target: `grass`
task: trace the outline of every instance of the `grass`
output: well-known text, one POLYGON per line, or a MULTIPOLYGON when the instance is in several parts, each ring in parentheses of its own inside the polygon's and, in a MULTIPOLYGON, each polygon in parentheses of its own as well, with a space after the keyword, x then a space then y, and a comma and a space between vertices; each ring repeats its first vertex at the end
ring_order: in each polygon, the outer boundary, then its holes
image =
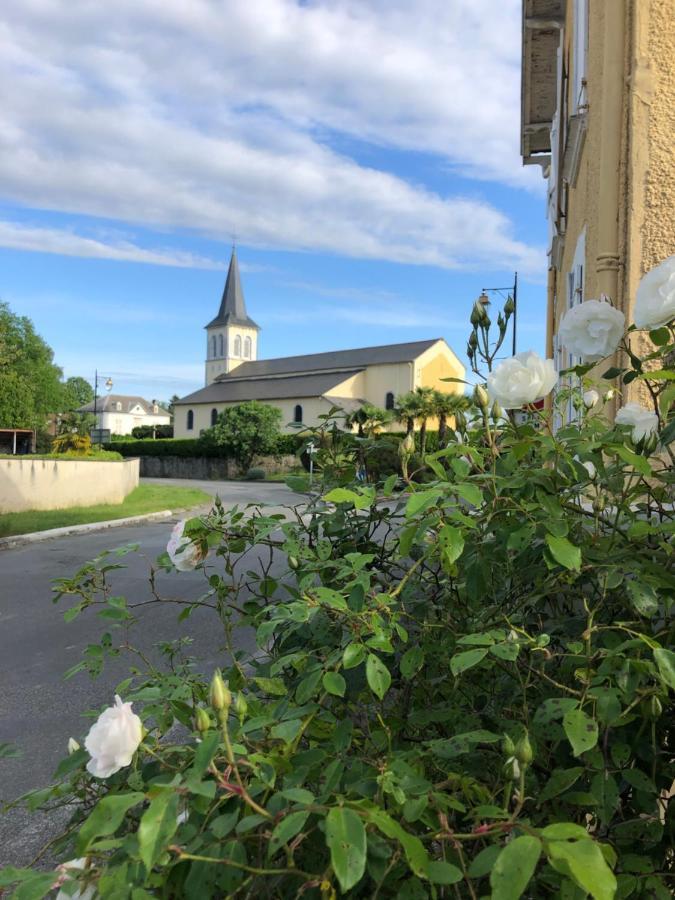
POLYGON ((72 451, 60 453, 24 454, 0 454, 0 459, 6 459, 24 461, 29 462, 35 460, 63 460, 88 461, 120 461, 124 459, 122 455, 116 451, 110 451, 103 450, 99 451, 94 451, 88 454, 83 454, 72 451))
POLYGON ((68 509, 48 510, 31 510, 0 515, 0 537, 11 536, 67 526, 105 521, 169 509, 173 510, 192 507, 210 502, 211 497, 203 491, 190 488, 142 484, 133 490, 121 504, 107 504, 88 507, 73 507, 68 509))

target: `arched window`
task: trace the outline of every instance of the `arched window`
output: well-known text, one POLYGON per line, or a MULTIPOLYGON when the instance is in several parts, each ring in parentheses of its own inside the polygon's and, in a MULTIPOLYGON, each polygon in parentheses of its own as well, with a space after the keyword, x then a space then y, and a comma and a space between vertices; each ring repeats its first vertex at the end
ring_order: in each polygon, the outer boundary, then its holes
POLYGON ((194 430, 194 414, 193 410, 188 410, 187 415, 187 419, 186 424, 187 430, 194 430))
POLYGON ((395 400, 393 392, 387 392, 385 399, 385 410, 393 410, 395 406, 395 400))
POLYGON ((296 404, 294 410, 294 423, 302 423, 303 419, 303 410, 301 404, 296 404))
POLYGON ((234 346, 233 355, 236 357, 241 357, 242 353, 242 347, 241 336, 237 335, 234 340, 234 346))
POLYGON ((219 337, 219 356, 222 357, 225 355, 224 352, 224 339, 222 334, 220 334, 219 337))
POLYGON ((252 351, 252 344, 251 337, 247 336, 244 341, 244 357, 250 360, 252 351))
POLYGON ((213 426, 216 424, 218 416, 218 410, 214 407, 211 411, 211 426, 213 426))
POLYGON ((217 346, 216 341, 216 337, 214 334, 211 339, 211 357, 214 358, 216 357, 217 346))

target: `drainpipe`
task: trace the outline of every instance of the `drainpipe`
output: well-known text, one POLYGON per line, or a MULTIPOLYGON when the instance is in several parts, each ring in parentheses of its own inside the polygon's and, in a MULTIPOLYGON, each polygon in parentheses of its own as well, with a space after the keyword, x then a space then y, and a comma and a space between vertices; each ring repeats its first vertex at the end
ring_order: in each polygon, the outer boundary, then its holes
MULTIPOLYGON (((553 338, 555 314, 554 302, 555 298, 556 271, 554 266, 550 266, 547 275, 547 301, 545 357, 550 359, 554 357, 553 350, 553 338)), ((552 408, 553 395, 550 392, 545 399, 545 409, 550 412, 552 408)))
POLYGON ((604 0, 602 98, 600 132, 601 137, 600 156, 600 175, 598 205, 598 253, 596 263, 599 293, 607 294, 615 304, 619 305, 619 200, 621 169, 623 98, 625 75, 624 61, 625 0, 604 0))

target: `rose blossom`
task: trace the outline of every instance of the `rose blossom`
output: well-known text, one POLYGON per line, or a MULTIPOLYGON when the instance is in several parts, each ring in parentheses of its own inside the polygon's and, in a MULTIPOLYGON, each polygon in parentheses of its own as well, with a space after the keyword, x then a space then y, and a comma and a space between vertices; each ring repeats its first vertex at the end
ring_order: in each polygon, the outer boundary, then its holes
POLYGON ((637 290, 634 308, 634 321, 637 328, 652 329, 666 324, 675 318, 675 256, 671 256, 645 274, 641 280, 637 290))
POLYGON ((142 739, 142 726, 140 718, 131 711, 132 703, 123 703, 119 696, 115 694, 115 705, 106 709, 91 728, 85 740, 85 747, 91 757, 86 769, 95 777, 106 778, 129 765, 142 739))
POLYGON ((625 315, 605 300, 595 300, 591 299, 573 307, 563 316, 558 332, 560 340, 572 354, 582 357, 585 361, 594 362, 609 356, 617 347, 625 330, 625 315))
POLYGON ((582 400, 585 408, 589 410, 596 406, 600 401, 600 395, 595 389, 591 389, 583 393, 582 400))
POLYGON ((167 545, 167 552, 174 566, 180 571, 189 571, 194 569, 205 559, 207 554, 199 544, 184 535, 186 520, 180 520, 174 527, 167 545))
POLYGON ((636 442, 656 432, 658 428, 658 418, 656 414, 638 403, 633 402, 625 405, 617 412, 615 419, 616 423, 632 427, 632 438, 636 442))
POLYGON ((533 351, 519 353, 499 364, 494 371, 488 374, 487 385, 490 398, 497 401, 504 409, 518 408, 533 403, 547 395, 559 379, 552 359, 543 359, 533 351))

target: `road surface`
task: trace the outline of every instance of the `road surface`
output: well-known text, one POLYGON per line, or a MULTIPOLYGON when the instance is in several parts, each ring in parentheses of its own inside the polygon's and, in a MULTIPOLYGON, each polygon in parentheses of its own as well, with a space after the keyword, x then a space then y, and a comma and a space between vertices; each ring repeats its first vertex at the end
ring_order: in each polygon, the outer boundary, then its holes
MULTIPOLYGON (((138 542, 140 550, 121 559, 125 566, 110 578, 116 593, 137 600, 151 598, 148 577, 150 563, 164 550, 173 522, 165 521, 74 535, 0 551, 0 743, 10 742, 23 752, 19 759, 0 759, 0 804, 28 790, 47 785, 71 735, 82 742, 91 722, 81 714, 112 702, 115 686, 128 674, 129 657, 107 664, 102 675, 94 681, 84 672, 64 683, 63 673, 80 659, 86 644, 98 641, 104 628, 95 610, 88 610, 69 624, 62 619, 68 602, 52 603, 52 579, 72 576, 79 567, 105 550, 138 542)), ((147 651, 159 641, 189 634, 194 640, 191 652, 205 672, 228 663, 213 613, 198 610, 183 625, 176 622, 179 606, 155 604, 145 608, 133 633, 136 643, 147 651)), ((58 817, 15 809, 0 817, 0 864, 27 865, 58 827, 58 817)), ((281 484, 174 480, 176 485, 202 488, 214 496, 217 492, 226 506, 257 501, 277 507, 296 504, 302 500, 281 484)), ((162 596, 197 597, 208 588, 202 571, 167 575, 159 572, 156 584, 162 596)), ((239 635, 239 648, 255 648, 251 632, 239 635)))

